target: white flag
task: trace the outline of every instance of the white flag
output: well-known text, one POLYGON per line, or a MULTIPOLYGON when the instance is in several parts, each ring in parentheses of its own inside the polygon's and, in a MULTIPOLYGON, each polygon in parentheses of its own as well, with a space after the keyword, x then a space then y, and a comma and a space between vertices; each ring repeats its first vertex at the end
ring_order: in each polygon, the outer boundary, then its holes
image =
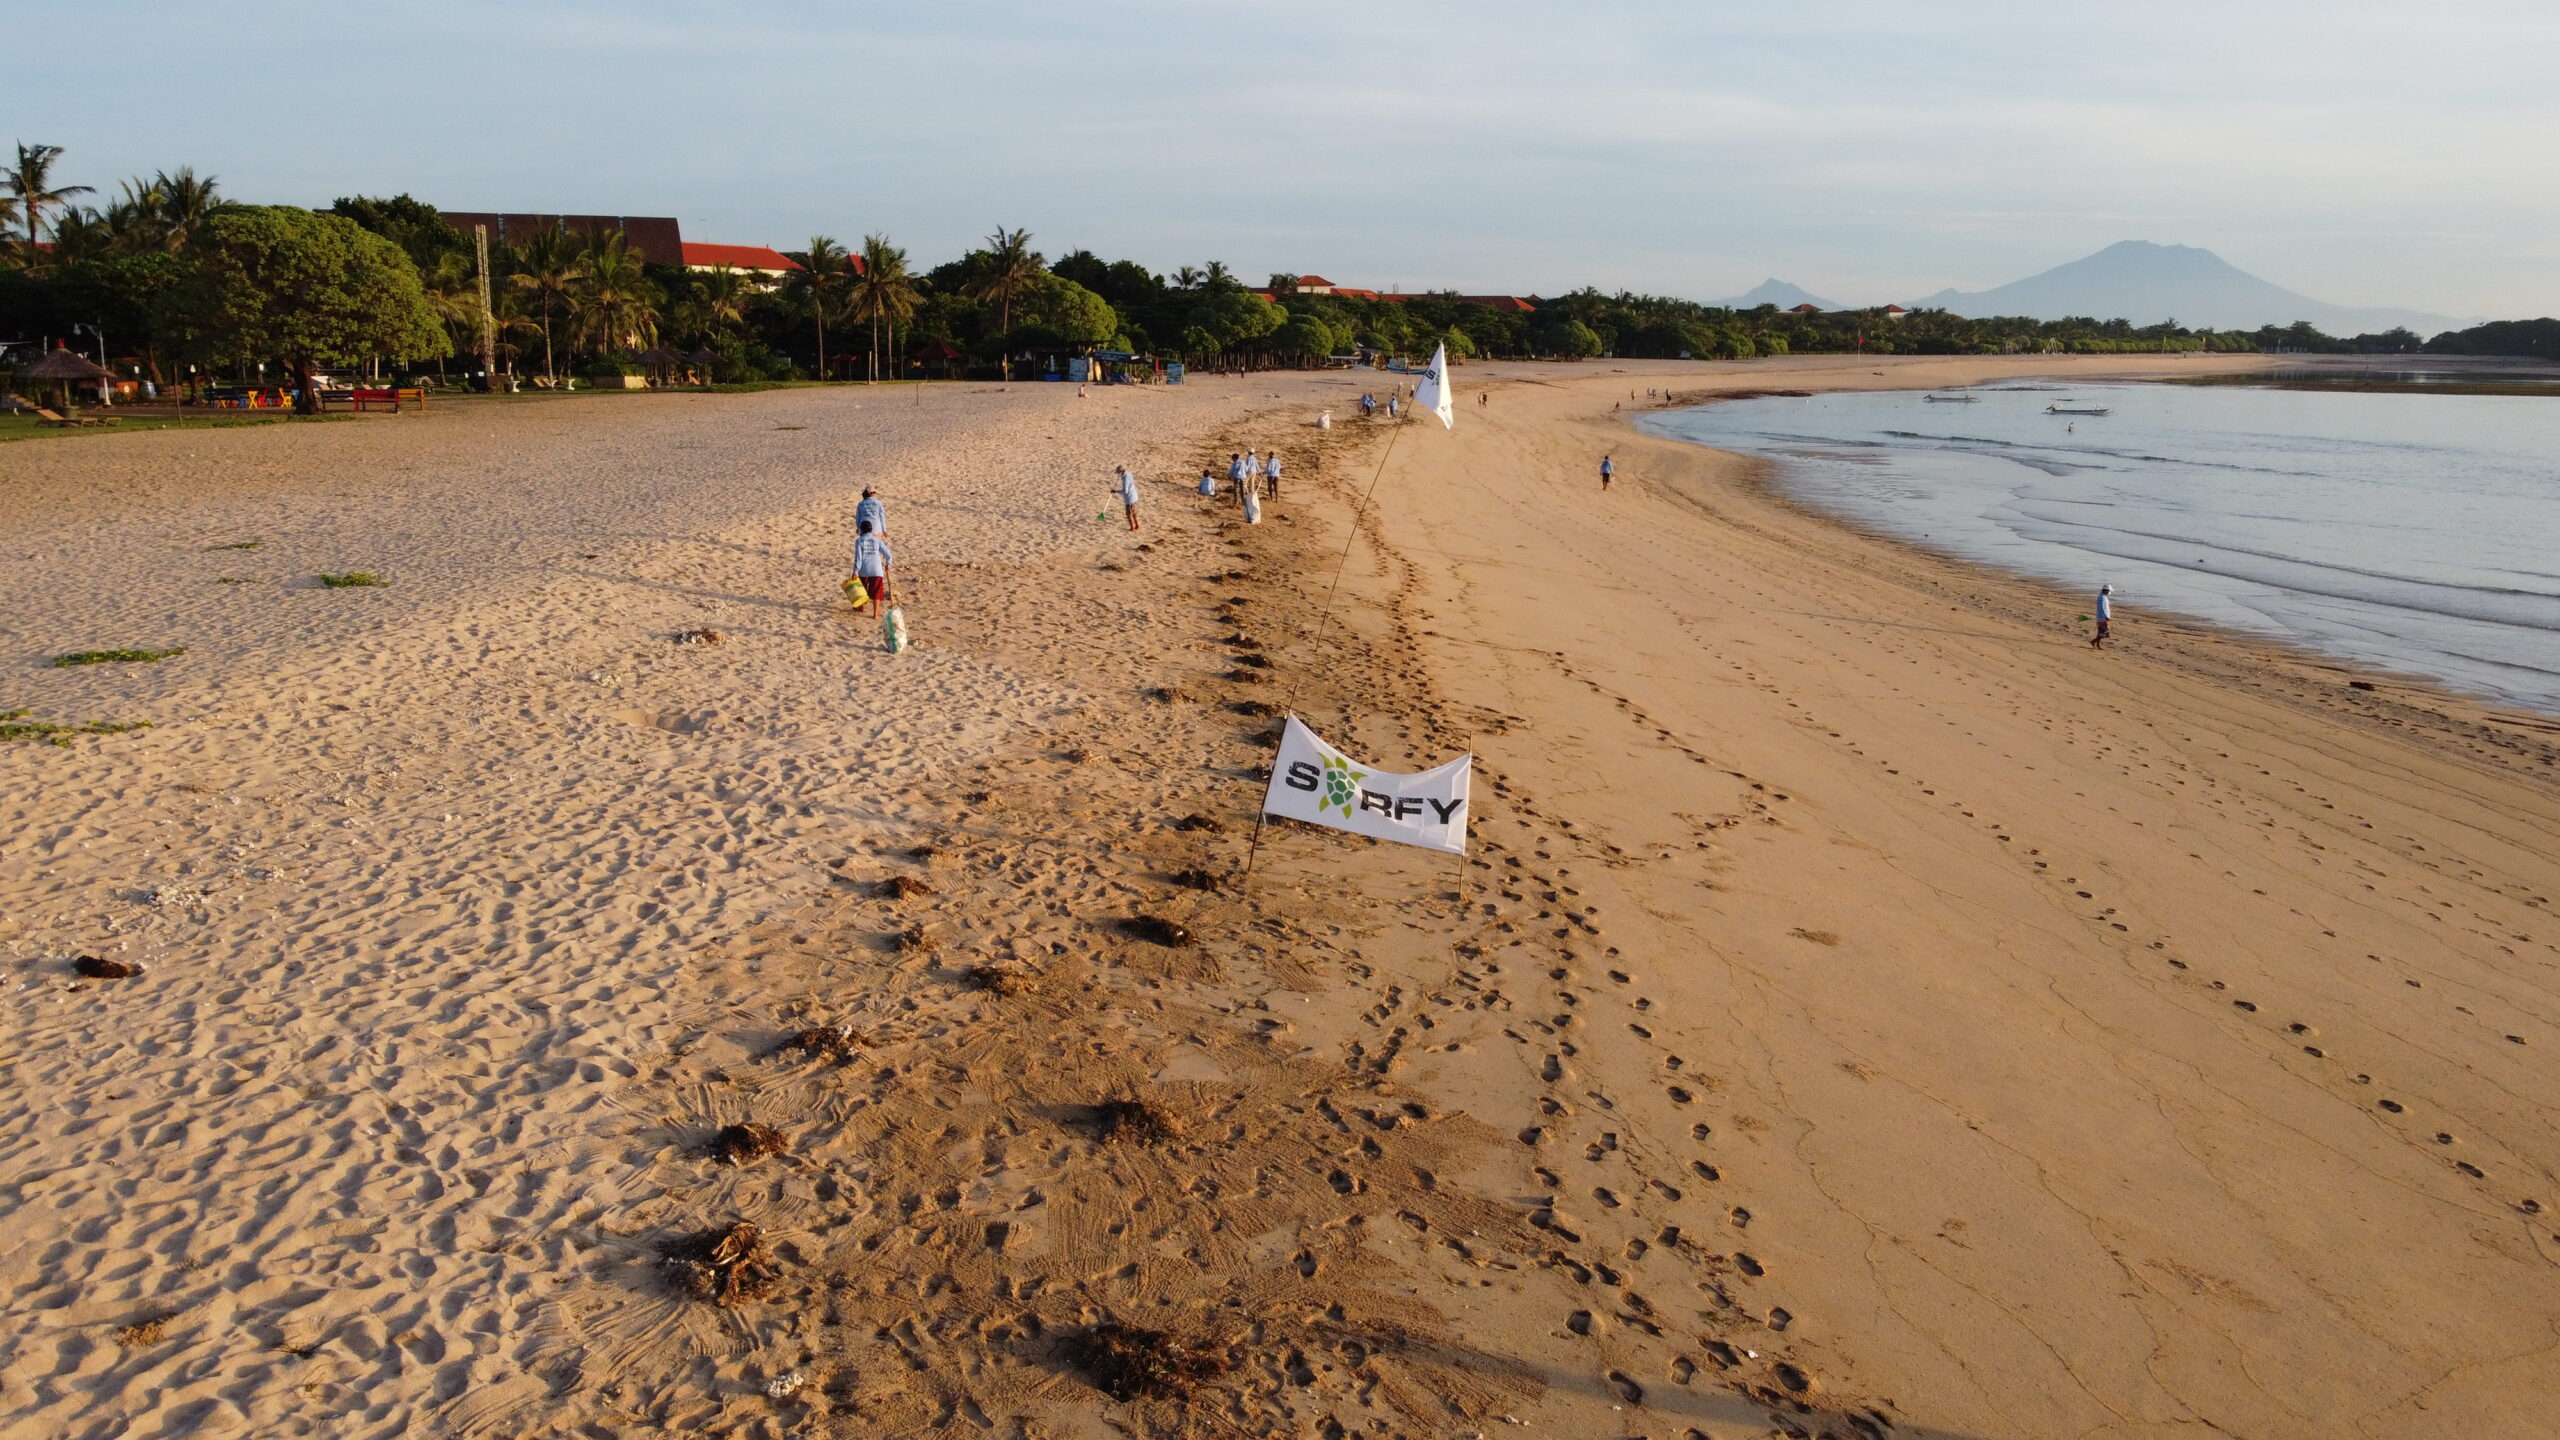
POLYGON ((1414 397, 1417 406, 1436 414, 1446 428, 1453 428, 1454 418, 1453 400, 1448 377, 1448 360, 1445 342, 1438 346, 1423 379, 1415 388, 1414 397))
POLYGON ((1390 774, 1354 760, 1324 742, 1293 715, 1287 719, 1263 808, 1266 813, 1382 839, 1458 854, 1465 853, 1472 754, 1419 774, 1390 774))

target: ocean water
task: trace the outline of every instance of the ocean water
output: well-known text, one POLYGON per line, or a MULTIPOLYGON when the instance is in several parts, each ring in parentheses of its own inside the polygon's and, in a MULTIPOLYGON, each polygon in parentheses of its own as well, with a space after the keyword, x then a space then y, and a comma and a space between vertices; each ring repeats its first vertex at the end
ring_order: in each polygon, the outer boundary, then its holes
POLYGON ((1650 433, 1774 459, 1787 492, 1808 504, 1952 555, 2087 589, 2114 585, 2120 636, 2147 610, 2164 610, 2289 641, 2347 661, 2439 679, 2496 701, 2560 714, 2560 398, 2307 392, 2247 387, 2009 382, 1961 391, 1976 403, 1932 403, 1919 391, 1742 400, 1641 418, 1650 433), (2108 406, 2107 416, 2046 414, 2053 403, 2108 406))

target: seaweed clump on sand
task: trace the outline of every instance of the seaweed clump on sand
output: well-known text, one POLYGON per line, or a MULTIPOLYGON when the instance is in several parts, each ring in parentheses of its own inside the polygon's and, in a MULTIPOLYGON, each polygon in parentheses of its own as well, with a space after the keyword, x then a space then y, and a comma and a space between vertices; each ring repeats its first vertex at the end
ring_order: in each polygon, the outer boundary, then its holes
POLYGON ((859 1038, 850 1026, 840 1024, 805 1028, 788 1037, 778 1049, 795 1050, 840 1064, 850 1063, 856 1056, 859 1038))
POLYGON ((1133 1098, 1117 1098, 1097 1104, 1092 1112, 1098 1137, 1105 1143, 1161 1144, 1176 1137, 1180 1129, 1169 1114, 1147 1101, 1133 1098))
POLYGON ((1187 814, 1174 821, 1172 827, 1178 831, 1214 833, 1222 832, 1224 826, 1216 818, 1195 812, 1187 814))
POLYGON ((934 893, 933 887, 921 878, 900 874, 880 883, 878 893, 882 899, 899 900, 930 895, 934 893))
POLYGON ((789 1149, 788 1139, 778 1129, 752 1122, 723 1126, 708 1143, 708 1154, 719 1163, 742 1167, 789 1149))
POLYGON ((118 979, 136 977, 142 973, 140 967, 129 962, 90 955, 80 955, 75 959, 73 968, 78 975, 90 979, 118 979))
POLYGON ((1169 878, 1172 884, 1179 887, 1206 892, 1215 892, 1221 888, 1221 879, 1206 869, 1192 868, 1173 873, 1169 878))
POLYGON ((1207 1349, 1185 1344, 1164 1333, 1109 1321, 1064 1339, 1061 1355, 1108 1396, 1123 1402, 1146 1398, 1178 1398, 1219 1377, 1227 1368, 1222 1357, 1207 1349))
POLYGON ((920 920, 892 937, 892 948, 902 953, 929 953, 937 949, 937 942, 920 920))
POLYGON ((671 1241, 660 1252, 671 1279, 688 1297, 728 1308, 769 1295, 779 1282, 779 1271, 757 1225, 739 1221, 671 1241))
POLYGON ((962 975, 972 989, 999 997, 1011 997, 1027 993, 1036 987, 1035 978, 1020 970, 1001 966, 975 965, 967 968, 962 975))
POLYGON ((1171 948, 1187 948, 1197 944, 1197 938, 1184 924, 1162 917, 1141 915, 1125 922, 1124 929, 1133 937, 1171 948))

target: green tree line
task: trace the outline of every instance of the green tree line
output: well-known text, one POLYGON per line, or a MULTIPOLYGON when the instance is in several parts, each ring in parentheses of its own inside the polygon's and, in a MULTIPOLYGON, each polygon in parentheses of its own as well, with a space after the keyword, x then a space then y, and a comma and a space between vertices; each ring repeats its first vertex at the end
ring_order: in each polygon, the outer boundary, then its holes
MULTIPOLYGON (((2240 332, 2082 318, 1964 317, 1945 312, 1731 310, 1668 297, 1583 290, 1535 300, 1527 311, 1437 293, 1391 301, 1299 291, 1292 276, 1275 275, 1258 292, 1218 261, 1165 273, 1080 249, 1049 261, 1026 230, 998 227, 978 248, 922 271, 879 233, 852 249, 823 234, 789 255, 800 267, 777 284, 748 273, 647 263, 616 231, 520 235, 492 247, 486 338, 497 369, 510 375, 632 374, 667 346, 724 381, 911 376, 930 355, 937 373, 1012 373, 1016 363, 1073 352, 1130 351, 1224 369, 1302 366, 1360 350, 1419 358, 1444 343, 1455 358, 1737 358, 1803 353, 1939 354, 2308 351, 2552 353, 2560 321, 2507 322, 2424 341, 2407 331, 2334 339, 2305 324, 2240 332)), ((0 192, 0 338, 83 335, 164 386, 186 372, 239 379, 262 364, 285 376, 361 364, 404 374, 476 368, 484 324, 476 248, 432 207, 405 196, 341 198, 326 211, 238 204, 189 168, 125 180, 111 196, 56 179, 60 148, 20 143, 0 192)))

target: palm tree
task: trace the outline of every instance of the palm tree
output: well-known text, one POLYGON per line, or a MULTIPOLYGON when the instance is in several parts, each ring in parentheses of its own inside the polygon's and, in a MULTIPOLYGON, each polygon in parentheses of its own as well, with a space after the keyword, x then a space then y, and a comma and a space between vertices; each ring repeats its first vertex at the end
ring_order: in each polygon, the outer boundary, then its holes
POLYGON ((663 296, 644 274, 641 262, 629 249, 627 239, 620 231, 596 232, 583 257, 584 280, 577 300, 586 337, 599 353, 639 348, 656 340, 657 305, 663 296))
POLYGON ((731 327, 743 323, 747 306, 755 293, 753 287, 743 274, 725 264, 695 275, 684 307, 687 313, 685 331, 700 339, 727 333, 731 327))
POLYGON ((165 172, 157 173, 151 183, 160 195, 159 215, 166 229, 165 245, 172 251, 182 248, 199 224, 228 205, 219 196, 216 176, 197 177, 191 166, 183 166, 173 174, 165 172))
MULTIPOLYGON (((422 276, 429 306, 453 338, 452 354, 476 354, 481 317, 478 286, 472 265, 460 252, 447 252, 422 276)), ((445 357, 438 356, 438 377, 446 375, 445 357)))
POLYGON ((44 209, 67 204, 70 196, 93 193, 90 186, 52 187, 51 168, 62 152, 62 147, 38 144, 32 146, 21 142, 16 145, 16 163, 4 174, 0 174, 0 188, 6 189, 24 220, 29 244, 39 241, 44 209))
POLYGON ((120 183, 118 196, 97 216, 110 249, 119 254, 137 255, 168 248, 168 228, 164 216, 165 194, 158 182, 138 176, 120 183))
MULTIPOLYGON (((992 301, 998 306, 1000 343, 1010 340, 1010 307, 1019 293, 1030 286, 1044 269, 1041 256, 1029 248, 1029 231, 1000 228, 989 237, 983 266, 969 287, 968 296, 983 303, 992 301)), ((1000 355, 1000 372, 1009 384, 1009 343, 1000 355)))
POLYGON ((854 312, 869 319, 872 330, 871 380, 879 379, 882 329, 888 330, 890 355, 896 354, 896 329, 912 318, 920 302, 920 292, 908 266, 906 250, 891 245, 882 234, 866 234, 861 253, 861 272, 854 282, 854 312))
POLYGON ((1186 265, 1179 268, 1172 277, 1173 289, 1188 291, 1197 289, 1202 282, 1202 273, 1195 267, 1186 265))
POLYGON ((561 226, 556 224, 514 248, 515 272, 508 277, 510 286, 539 299, 545 354, 545 374, 556 383, 557 373, 552 330, 555 311, 568 308, 577 296, 579 283, 584 279, 581 248, 561 226))
POLYGON ((815 319, 817 339, 817 378, 826 379, 825 325, 831 313, 841 314, 846 291, 855 273, 854 260, 845 249, 829 236, 813 236, 806 251, 791 256, 802 268, 785 278, 785 297, 807 310, 815 319))

